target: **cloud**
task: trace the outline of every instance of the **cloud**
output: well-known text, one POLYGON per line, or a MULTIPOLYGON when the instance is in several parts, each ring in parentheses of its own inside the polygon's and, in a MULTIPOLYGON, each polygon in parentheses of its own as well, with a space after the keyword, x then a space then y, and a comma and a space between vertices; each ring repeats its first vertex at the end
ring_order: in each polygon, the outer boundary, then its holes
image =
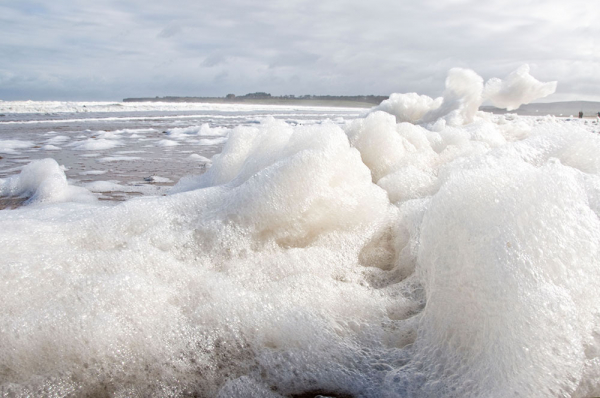
POLYGON ((172 24, 168 26, 161 30, 159 34, 156 36, 159 38, 169 38, 178 34, 182 31, 182 27, 177 25, 172 24))
POLYGON ((251 91, 268 91, 274 94, 388 94, 392 92, 410 92, 438 96, 448 70, 453 67, 470 67, 486 79, 505 75, 524 63, 530 63, 534 75, 543 81, 558 80, 560 84, 555 99, 599 96, 600 90, 600 52, 594 38, 599 36, 598 11, 591 3, 579 0, 567 4, 556 0, 524 2, 513 0, 470 1, 428 0, 417 2, 382 0, 376 3, 360 1, 275 0, 259 3, 235 0, 217 2, 173 0, 167 4, 156 0, 119 2, 115 0, 98 0, 94 2, 56 0, 51 3, 32 0, 0 4, 0 20, 3 38, 0 42, 0 69, 5 77, 0 80, 0 99, 120 99, 124 97, 146 95, 221 95, 251 91))

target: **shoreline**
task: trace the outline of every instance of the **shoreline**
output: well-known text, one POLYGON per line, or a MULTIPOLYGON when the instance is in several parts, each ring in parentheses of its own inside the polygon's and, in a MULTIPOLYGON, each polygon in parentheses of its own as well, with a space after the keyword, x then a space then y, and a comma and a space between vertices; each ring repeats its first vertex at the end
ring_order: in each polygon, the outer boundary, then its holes
POLYGON ((121 102, 128 103, 142 103, 146 102, 155 103, 201 103, 214 104, 237 105, 267 105, 300 106, 329 107, 352 108, 370 108, 378 105, 379 103, 349 100, 305 99, 285 99, 281 98, 265 99, 236 99, 232 100, 224 98, 208 98, 170 99, 166 98, 126 98, 121 102))

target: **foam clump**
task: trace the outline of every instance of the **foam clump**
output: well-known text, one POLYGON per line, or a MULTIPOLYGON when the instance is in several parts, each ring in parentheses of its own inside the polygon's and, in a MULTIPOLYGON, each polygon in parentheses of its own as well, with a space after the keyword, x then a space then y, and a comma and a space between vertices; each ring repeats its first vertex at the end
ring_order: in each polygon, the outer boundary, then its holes
POLYGON ((159 140, 156 144, 156 146, 163 147, 167 147, 178 146, 179 144, 178 142, 173 140, 167 139, 161 139, 163 140, 159 140))
POLYGON ((227 137, 218 137, 214 138, 203 138, 198 140, 197 143, 199 145, 209 146, 213 146, 220 145, 227 141, 227 137))
POLYGON ((363 162, 368 166, 371 171, 374 182, 376 182, 382 177, 390 172, 400 161, 407 150, 407 146, 412 146, 407 140, 397 133, 396 128, 396 123, 394 117, 384 112, 377 112, 369 115, 364 119, 358 119, 350 123, 346 130, 351 144, 360 151, 363 162))
POLYGON ((542 83, 529 74, 529 65, 524 65, 507 76, 504 80, 493 78, 484 83, 483 79, 472 70, 461 68, 454 68, 449 71, 445 83, 445 90, 442 97, 435 99, 414 93, 404 94, 392 94, 389 99, 384 101, 379 106, 375 107, 370 111, 384 111, 396 116, 397 122, 408 122, 422 124, 431 124, 442 121, 445 125, 460 126, 472 123, 479 108, 484 101, 490 100, 495 106, 509 110, 517 109, 521 105, 545 97, 555 92, 558 83, 554 82, 542 83))
MULTIPOLYGON (((63 144, 68 141, 70 140, 70 138, 66 136, 61 135, 57 135, 53 137, 46 140, 46 144, 51 145, 59 144, 63 144)), ((57 134, 53 132, 49 132, 55 134, 57 134)))
POLYGON ((122 191, 126 191, 130 188, 114 182, 106 181, 93 181, 85 184, 85 188, 93 192, 99 192, 106 193, 104 192, 122 191))
POLYGON ((36 144, 30 141, 14 140, 0 140, 0 153, 11 154, 15 154, 19 153, 18 150, 23 149, 27 149, 32 147, 36 144))
POLYGON ((405 122, 416 123, 427 113, 438 108, 442 104, 443 98, 441 97, 434 99, 428 96, 415 93, 392 93, 388 99, 384 100, 381 104, 373 109, 386 112, 395 116, 398 123, 399 122, 405 122))
POLYGON ((184 192, 164 198, 145 198, 83 216, 72 216, 78 223, 37 223, 34 213, 0 213, 0 244, 14 238, 8 231, 25 218, 37 226, 30 234, 18 235, 19 247, 31 247, 31 253, 11 248, 1 261, 18 261, 19 268, 1 268, 2 276, 31 281, 20 294, 27 294, 27 306, 9 291, 0 292, 4 308, 11 316, 3 319, 2 340, 10 350, 2 355, 4 377, 19 396, 43 391, 46 375, 52 375, 51 383, 57 394, 91 395, 106 390, 112 395, 187 395, 216 396, 221 388, 239 392, 229 379, 246 376, 258 392, 278 387, 280 396, 301 393, 306 387, 304 377, 289 384, 288 373, 293 367, 323 376, 323 390, 340 391, 337 381, 343 381, 356 390, 367 388, 358 368, 346 376, 336 364, 340 357, 351 358, 345 346, 355 338, 344 322, 353 317, 360 339, 370 340, 370 327, 382 310, 369 288, 358 282, 360 270, 353 270, 353 261, 364 242, 370 239, 389 213, 389 203, 383 190, 372 184, 370 173, 340 127, 332 124, 292 128, 282 121, 268 120, 255 129, 241 128, 235 131, 211 169, 184 192), (267 369, 267 381, 247 372, 255 366, 267 369), (23 319, 36 318, 30 328, 23 319), (36 260, 44 251, 44 266, 36 260), (44 277, 48 265, 54 270, 44 277), (82 322, 70 322, 76 315, 82 322))
POLYGON ((178 139, 191 137, 196 136, 224 136, 228 134, 229 130, 223 127, 211 127, 207 122, 199 126, 193 126, 177 128, 173 128, 165 131, 167 135, 174 139, 178 139))
POLYGON ((482 102, 483 79, 473 71, 469 69, 459 68, 453 68, 448 73, 446 80, 442 103, 439 107, 431 110, 422 117, 420 123, 427 123, 434 122, 443 117, 447 123, 455 126, 467 124, 472 122, 475 114, 482 102))
MULTIPOLYGON (((589 356, 589 347, 597 344, 593 337, 598 328, 598 304, 592 293, 599 288, 600 274, 596 263, 599 251, 600 221, 596 213, 589 208, 586 190, 579 172, 551 160, 539 169, 523 161, 492 159, 465 161, 458 173, 451 173, 431 202, 422 224, 417 271, 427 293, 427 305, 423 311, 419 333, 415 346, 415 362, 427 379, 408 388, 420 391, 418 396, 572 396, 584 376, 585 366, 594 362, 589 356)), ((406 369, 395 376, 403 380, 406 369)))
POLYGON ((87 202, 92 201, 96 198, 89 191, 83 188, 69 185, 63 170, 54 159, 51 158, 33 161, 24 167, 18 175, 9 177, 0 181, 0 196, 11 197, 27 197, 27 204, 72 201, 82 201, 87 202))
POLYGON ((263 121, 260 128, 238 128, 233 130, 221 154, 213 156, 211 168, 205 173, 195 178, 182 179, 173 189, 173 193, 209 187, 227 186, 230 198, 224 206, 230 210, 239 224, 249 222, 264 235, 276 234, 283 243, 295 245, 315 237, 315 231, 324 231, 334 228, 348 229, 352 224, 369 223, 380 218, 387 207, 387 199, 383 191, 372 185, 370 171, 361 161, 358 151, 350 147, 347 137, 337 125, 331 124, 293 128, 283 122, 271 118, 263 121), (344 192, 344 196, 338 196, 338 192, 344 192), (244 198, 254 198, 250 202, 244 198))
POLYGON ((484 92, 484 98, 489 99, 494 106, 505 109, 509 111, 517 109, 522 105, 529 103, 534 100, 545 97, 552 94, 556 91, 557 82, 542 83, 529 74, 530 66, 526 64, 511 73, 503 80, 496 78, 492 78, 486 82, 484 92))
POLYGON ((99 138, 95 139, 94 138, 90 138, 80 142, 75 142, 69 145, 75 150, 90 151, 103 151, 115 148, 124 144, 120 140, 103 138, 99 138))
POLYGON ((207 164, 209 164, 212 162, 211 159, 208 158, 199 154, 193 153, 187 157, 187 159, 192 161, 199 162, 207 164))

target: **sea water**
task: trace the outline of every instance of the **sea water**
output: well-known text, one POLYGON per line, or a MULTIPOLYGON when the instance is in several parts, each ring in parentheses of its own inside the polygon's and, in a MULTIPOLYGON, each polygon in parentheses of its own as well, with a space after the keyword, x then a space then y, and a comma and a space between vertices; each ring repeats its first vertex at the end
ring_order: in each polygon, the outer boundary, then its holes
POLYGON ((451 70, 443 97, 435 99, 415 94, 397 94, 371 111, 262 107, 171 109, 167 105, 123 113, 113 104, 89 117, 82 104, 31 104, 2 103, 0 147, 2 151, 0 193, 5 198, 22 198, 0 212, 0 390, 4 396, 116 396, 289 397, 324 395, 342 397, 501 397, 592 396, 600 394, 600 219, 600 128, 597 120, 486 114, 476 110, 485 97, 508 108, 554 91, 555 84, 537 82, 523 67, 503 80, 482 81, 472 70, 451 70), (97 200, 111 192, 122 193, 123 202, 97 200))
POLYGON ((269 117, 284 121, 291 125, 320 123, 325 119, 340 124, 358 117, 365 109, 310 107, 188 103, 152 103, 46 102, 24 101, 16 102, 0 101, 0 179, 18 173, 24 165, 35 159, 53 158, 61 165, 72 184, 83 186, 98 194, 100 199, 125 200, 134 196, 163 194, 184 175, 201 173, 210 166, 210 158, 216 153, 220 152, 230 130, 239 126, 252 126, 269 117))

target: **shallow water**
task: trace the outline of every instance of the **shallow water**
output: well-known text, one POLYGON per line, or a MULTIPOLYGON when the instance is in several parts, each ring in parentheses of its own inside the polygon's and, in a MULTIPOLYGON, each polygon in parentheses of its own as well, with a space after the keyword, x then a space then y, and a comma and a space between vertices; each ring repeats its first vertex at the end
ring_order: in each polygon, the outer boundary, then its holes
POLYGON ((65 167, 66 175, 72 184, 82 185, 98 181, 106 181, 123 186, 120 191, 116 185, 108 192, 109 185, 95 184, 91 186, 103 200, 125 200, 133 196, 162 194, 183 176, 192 173, 201 174, 206 168, 207 160, 220 151, 229 131, 234 127, 255 125, 268 116, 284 121, 291 125, 319 123, 330 118, 338 123, 355 118, 365 111, 360 109, 275 106, 156 103, 72 103, 50 102, 0 102, 0 179, 18 173, 23 166, 34 159, 52 158, 65 167))

